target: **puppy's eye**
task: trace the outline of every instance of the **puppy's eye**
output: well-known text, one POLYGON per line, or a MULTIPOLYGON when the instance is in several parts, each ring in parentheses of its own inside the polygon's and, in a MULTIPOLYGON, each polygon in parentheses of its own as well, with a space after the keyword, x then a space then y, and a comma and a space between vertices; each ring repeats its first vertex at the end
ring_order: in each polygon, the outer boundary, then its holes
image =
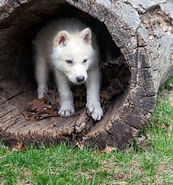
POLYGON ((67 60, 66 61, 68 64, 72 64, 74 62, 71 60, 67 60))
POLYGON ((87 59, 83 60, 83 63, 86 63, 87 61, 87 59))

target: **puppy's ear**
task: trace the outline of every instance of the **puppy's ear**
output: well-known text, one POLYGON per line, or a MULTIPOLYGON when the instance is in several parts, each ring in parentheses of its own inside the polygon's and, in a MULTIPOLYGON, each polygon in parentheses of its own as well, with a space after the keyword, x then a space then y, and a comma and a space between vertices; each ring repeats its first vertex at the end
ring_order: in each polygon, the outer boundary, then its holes
POLYGON ((65 46, 66 45, 69 38, 69 33, 66 31, 61 31, 55 36, 54 41, 54 43, 56 47, 60 45, 65 46))
POLYGON ((84 41, 86 43, 91 45, 92 43, 91 37, 92 37, 91 29, 89 27, 87 28, 86 28, 80 32, 80 35, 84 41))

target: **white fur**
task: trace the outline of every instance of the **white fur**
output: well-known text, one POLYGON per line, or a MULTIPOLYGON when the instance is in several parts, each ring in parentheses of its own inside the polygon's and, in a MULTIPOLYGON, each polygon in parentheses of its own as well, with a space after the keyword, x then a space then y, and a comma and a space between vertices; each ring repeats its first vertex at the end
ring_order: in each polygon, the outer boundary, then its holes
POLYGON ((87 103, 86 105, 91 115, 94 120, 100 120, 103 114, 103 112, 100 103, 100 80, 99 63, 98 65, 99 57, 98 49, 95 38, 91 30, 87 26, 76 19, 61 19, 56 21, 51 22, 39 32, 34 42, 35 49, 36 71, 36 78, 38 85, 38 98, 42 98, 47 90, 47 82, 49 67, 54 71, 56 81, 60 97, 60 107, 59 114, 63 116, 69 116, 74 113, 74 109, 73 96, 70 88, 69 81, 77 85, 82 84, 77 81, 77 77, 84 76, 84 80, 82 83, 86 82, 87 90, 87 103), (65 60, 69 60, 73 61, 72 65, 65 60), (83 63, 86 58, 87 62, 83 63))

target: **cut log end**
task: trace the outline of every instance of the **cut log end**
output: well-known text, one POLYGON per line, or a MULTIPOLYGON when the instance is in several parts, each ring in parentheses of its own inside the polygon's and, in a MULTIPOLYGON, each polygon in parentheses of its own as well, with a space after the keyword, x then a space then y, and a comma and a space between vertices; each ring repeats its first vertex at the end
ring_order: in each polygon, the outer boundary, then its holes
MULTIPOLYGON (((89 145, 93 146, 97 145, 101 150, 107 145, 116 146, 120 149, 125 148, 133 139, 140 129, 150 117, 155 105, 156 95, 160 86, 173 72, 173 64, 172 60, 173 50, 173 32, 172 28, 173 24, 171 15, 171 6, 161 2, 154 1, 141 7, 137 1, 126 3, 126 1, 109 2, 97 1, 91 3, 89 0, 82 1, 62 0, 58 1, 54 0, 50 1, 46 0, 38 1, 12 1, 8 0, 0 4, 0 29, 0 37, 1 41, 0 46, 0 137, 7 143, 20 140, 24 143, 45 143, 65 141, 82 146, 89 145), (28 102, 31 102, 36 96, 35 91, 36 87, 34 79, 32 41, 40 28, 50 20, 64 16, 67 17, 77 17, 88 24, 96 34, 101 53, 101 61, 100 65, 103 75, 101 93, 101 102, 104 109, 104 118, 99 122, 94 122, 88 114, 85 108, 85 89, 74 89, 75 99, 77 111, 75 115, 68 118, 62 118, 57 115, 56 94, 55 90, 49 91, 49 95, 43 101, 41 106, 32 109, 28 102), (40 109, 46 106, 46 109, 40 109), (109 57, 106 53, 110 53, 109 57)), ((54 87, 54 84, 50 84, 50 88, 54 87)))

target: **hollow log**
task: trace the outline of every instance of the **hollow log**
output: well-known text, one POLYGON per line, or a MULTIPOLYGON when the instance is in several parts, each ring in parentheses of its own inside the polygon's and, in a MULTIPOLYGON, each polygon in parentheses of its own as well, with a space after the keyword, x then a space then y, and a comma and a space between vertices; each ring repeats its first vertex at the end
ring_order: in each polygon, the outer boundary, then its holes
MULTIPOLYGON (((82 146, 88 145, 95 146, 101 149, 107 145, 112 146, 116 146, 120 149, 124 149, 134 138, 142 127, 150 117, 154 108, 158 91, 161 86, 173 73, 173 5, 171 1, 161 0, 117 0, 113 1, 107 0, 41 0, 37 1, 33 0, 0 0, 0 137, 4 142, 21 141, 24 143, 44 143, 65 141, 82 146), (97 36, 98 42, 108 37, 108 45, 100 43, 98 44, 102 47, 103 59, 108 49, 117 61, 122 56, 123 60, 121 65, 124 66, 121 70, 126 70, 122 77, 127 78, 128 84, 119 94, 104 107, 104 118, 99 122, 95 122, 89 117, 85 108, 80 110, 73 116, 69 118, 55 117, 47 117, 46 119, 34 120, 27 120, 23 113, 27 110, 28 102, 36 97, 35 88, 33 62, 32 41, 39 29, 49 21, 49 20, 64 16, 73 16, 81 19, 92 26, 100 29, 97 36), (114 46, 117 49, 111 50, 114 46), (110 43, 114 45, 110 47, 110 43)), ((115 72, 119 74, 119 69, 115 64, 115 72)), ((104 59, 103 66, 110 62, 104 59)), ((104 77, 101 82, 104 83, 104 77)))

